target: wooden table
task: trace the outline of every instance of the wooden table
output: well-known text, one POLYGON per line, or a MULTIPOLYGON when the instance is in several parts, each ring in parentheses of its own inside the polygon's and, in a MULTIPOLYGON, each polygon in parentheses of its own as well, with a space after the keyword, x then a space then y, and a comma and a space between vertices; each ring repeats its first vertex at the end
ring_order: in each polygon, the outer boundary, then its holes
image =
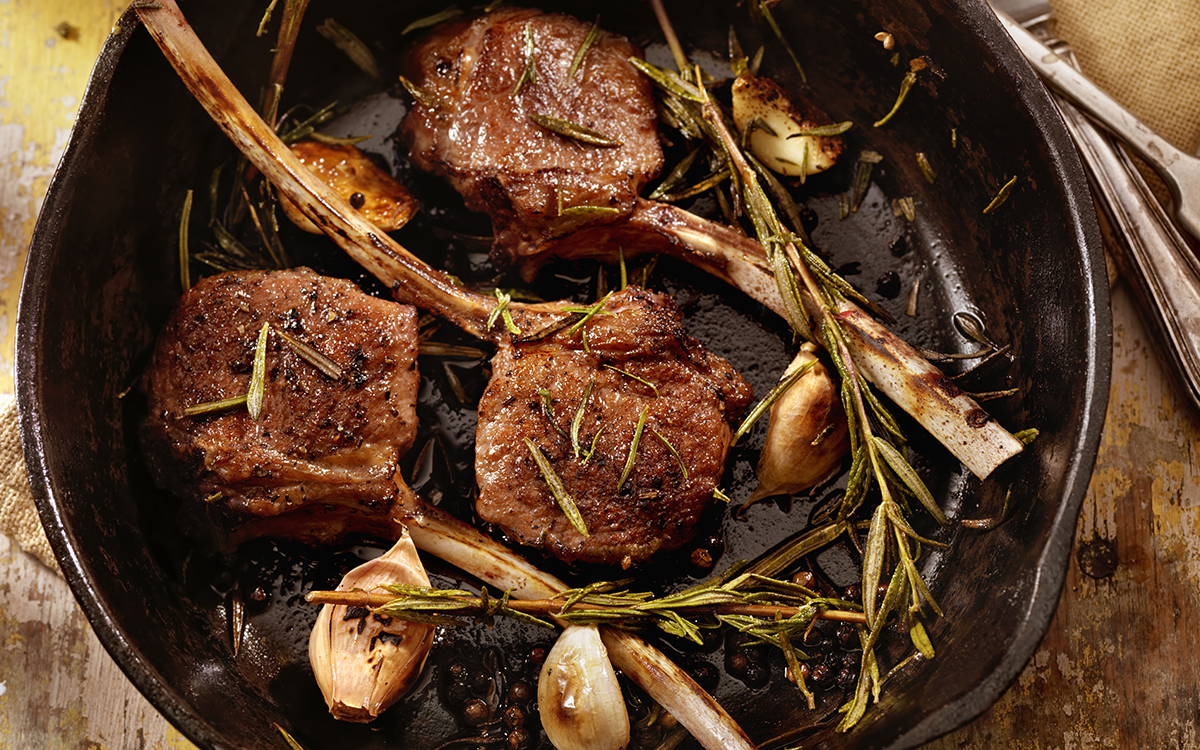
MULTIPOLYGON (((992 708, 972 724, 930 745, 941 750, 964 747, 1063 748, 1122 747, 1200 747, 1200 662, 1190 650, 1200 639, 1200 476, 1195 456, 1200 445, 1200 423, 1179 405, 1150 347, 1145 331, 1122 283, 1113 290, 1114 358, 1111 397, 1103 442, 1079 523, 1076 550, 1057 615, 1046 638, 1015 685, 992 708)), ((100 645, 62 579, 0 535, 0 746, 32 750, 47 748, 161 749, 193 747, 135 691, 100 645)), ((123 4, 112 0, 9 0, 0 4, 0 282, 0 359, 11 362, 16 300, 25 249, 39 203, 74 116, 91 64, 123 4)), ((1064 23, 1080 23, 1080 1, 1060 4, 1064 23)), ((0 392, 12 392, 10 368, 0 366, 0 392)))

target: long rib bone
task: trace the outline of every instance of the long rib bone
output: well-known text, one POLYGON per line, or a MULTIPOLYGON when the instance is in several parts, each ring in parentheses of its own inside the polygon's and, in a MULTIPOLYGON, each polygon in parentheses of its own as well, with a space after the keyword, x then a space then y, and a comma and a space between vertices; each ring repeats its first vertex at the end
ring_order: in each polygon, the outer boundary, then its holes
MULTIPOLYGON (((837 313, 856 367, 875 386, 912 417, 981 480, 1024 448, 1022 444, 917 350, 849 300, 841 300, 837 313)), ((775 278, 762 244, 728 227, 704 219, 668 204, 640 199, 627 222, 592 227, 557 241, 551 254, 562 257, 592 256, 611 259, 613 247, 666 254, 696 266, 737 288, 781 316, 786 317, 775 278)), ((820 330, 826 310, 804 289, 800 293, 815 330, 820 330)))
MULTIPOLYGON (((311 219, 365 268, 395 289, 404 283, 407 300, 435 311, 475 335, 486 338, 490 301, 456 287, 448 277, 431 269, 355 214, 350 205, 306 170, 238 92, 196 36, 173 0, 162 0, 153 6, 139 7, 138 15, 187 87, 247 158, 311 219)), ((708 750, 735 749, 751 750, 754 746, 735 721, 670 659, 632 634, 613 633, 608 646, 615 659, 653 665, 654 669, 638 669, 631 677, 680 721, 708 750)), ((536 570, 506 549, 465 525, 423 506, 408 492, 409 522, 415 544, 499 587, 542 599, 566 588, 561 582, 536 570), (477 565, 481 552, 489 563, 477 565)), ((550 322, 562 315, 560 306, 514 306, 512 312, 529 323, 550 322)))

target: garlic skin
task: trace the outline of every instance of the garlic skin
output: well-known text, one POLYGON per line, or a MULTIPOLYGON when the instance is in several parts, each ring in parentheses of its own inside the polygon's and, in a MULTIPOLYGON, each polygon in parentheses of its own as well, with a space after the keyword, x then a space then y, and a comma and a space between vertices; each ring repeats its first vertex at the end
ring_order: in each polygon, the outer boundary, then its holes
POLYGON ((801 132, 832 124, 831 120, 815 106, 798 96, 791 97, 771 79, 744 72, 732 83, 732 118, 742 136, 753 121, 758 121, 749 137, 748 146, 753 155, 768 168, 782 175, 803 178, 828 169, 833 166, 845 146, 840 136, 798 136, 801 132))
POLYGON ((784 378, 806 364, 815 361, 813 367, 779 397, 771 407, 766 441, 756 469, 759 485, 744 506, 773 495, 800 493, 830 479, 839 468, 849 447, 849 433, 838 390, 828 371, 815 355, 816 346, 806 342, 786 370, 784 378), (817 445, 812 443, 828 429, 817 445))
POLYGON ((567 625, 551 650, 540 672, 537 695, 541 720, 546 736, 557 750, 622 750, 630 742, 630 723, 624 699, 597 625, 567 625))
MULTIPOLYGON (((352 722, 369 722, 402 697, 418 679, 432 645, 434 627, 380 616, 358 607, 348 620, 349 607, 329 604, 322 606, 310 638, 309 656, 314 675, 334 719, 352 722)), ((351 570, 337 587, 338 591, 369 590, 385 584, 398 583, 426 586, 431 585, 406 528, 400 538, 388 552, 351 570)))

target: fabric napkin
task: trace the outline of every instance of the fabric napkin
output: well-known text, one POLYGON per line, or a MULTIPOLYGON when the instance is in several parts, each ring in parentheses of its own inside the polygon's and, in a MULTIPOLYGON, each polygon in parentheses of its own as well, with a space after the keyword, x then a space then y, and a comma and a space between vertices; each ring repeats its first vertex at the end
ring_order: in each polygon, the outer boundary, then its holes
MULTIPOLYGON (((1178 147, 1193 153, 1200 144, 1200 54, 1196 53, 1197 0, 1163 0, 1150 4, 1128 0, 1053 0, 1059 19, 1059 35, 1071 44, 1085 73, 1158 133, 1178 147)), ((0 395, 0 532, 15 540, 20 547, 57 571, 58 567, 40 523, 31 495, 22 455, 15 402, 11 395, 0 395)), ((1166 200, 1166 192, 1161 183, 1146 172, 1160 199, 1166 200)))

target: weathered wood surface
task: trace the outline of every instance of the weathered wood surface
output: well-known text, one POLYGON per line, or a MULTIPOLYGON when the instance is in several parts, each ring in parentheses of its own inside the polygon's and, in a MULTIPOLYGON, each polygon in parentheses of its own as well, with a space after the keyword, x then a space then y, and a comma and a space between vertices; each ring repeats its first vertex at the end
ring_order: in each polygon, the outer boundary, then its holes
MULTIPOLYGON (((1114 363, 1112 392, 1103 444, 1079 524, 1076 547, 1059 611, 1044 642, 1010 691, 976 722, 930 745, 935 749, 1001 747, 1038 749, 1200 747, 1200 662, 1190 650, 1200 638, 1200 473, 1196 460, 1200 423, 1176 401, 1122 284, 1114 292, 1114 363)), ((40 749, 181 750, 192 747, 136 691, 100 646, 63 580, 0 536, 0 748, 40 749)), ((0 0, 0 391, 11 392, 12 330, 24 251, 45 186, 63 144, 93 59, 123 3, 112 0, 0 0), (66 20, 75 36, 60 37, 54 28, 66 20)), ((1063 34, 1077 43, 1083 61, 1112 71, 1103 82, 1114 85, 1135 66, 1122 67, 1119 54, 1146 46, 1147 39, 1113 41, 1120 28, 1088 26, 1089 13, 1117 20, 1146 10, 1128 0, 1062 0, 1063 34)), ((1195 73, 1194 45, 1172 45, 1181 57, 1164 67, 1195 73)), ((1156 127, 1153 96, 1142 92, 1131 104, 1156 127)), ((1179 145, 1194 147, 1199 125, 1185 132, 1166 133, 1179 145)), ((1195 111, 1200 96, 1193 94, 1178 103, 1195 111)), ((1177 35, 1194 34, 1181 24, 1164 30, 1177 35)))

